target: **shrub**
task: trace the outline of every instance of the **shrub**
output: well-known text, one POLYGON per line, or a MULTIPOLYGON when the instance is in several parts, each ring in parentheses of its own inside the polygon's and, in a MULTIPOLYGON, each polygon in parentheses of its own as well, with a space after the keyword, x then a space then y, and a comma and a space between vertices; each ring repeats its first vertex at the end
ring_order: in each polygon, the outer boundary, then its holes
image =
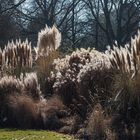
POLYGON ((68 100, 67 99, 69 98, 70 102, 75 95, 76 97, 77 90, 76 92, 77 77, 81 69, 93 59, 95 58, 96 59, 100 53, 94 49, 92 50, 88 48, 87 50, 82 48, 79 51, 78 49, 75 51, 70 55, 66 55, 66 57, 61 59, 58 59, 54 61, 55 69, 56 73, 53 74, 55 74, 55 78, 56 80, 53 87, 54 87, 55 92, 60 95, 63 99, 66 99, 65 103, 66 101, 68 104, 68 100))
POLYGON ((89 103, 87 104, 93 104, 91 105, 98 103, 96 102, 100 102, 104 107, 106 102, 107 104, 107 100, 111 97, 110 90, 110 86, 112 82, 112 78, 111 76, 112 72, 110 69, 110 64, 107 58, 104 54, 100 54, 100 58, 98 55, 99 58, 94 58, 91 62, 87 64, 82 68, 77 76, 78 85, 79 93, 82 96, 87 100, 85 101, 89 103))
POLYGON ((111 97, 110 92, 109 90, 112 79, 111 78, 110 63, 108 57, 104 54, 99 52, 94 49, 89 49, 89 47, 86 51, 86 49, 82 49, 78 50, 78 49, 70 55, 69 55, 64 58, 55 60, 54 62, 55 66, 56 73, 54 73, 55 77, 55 82, 53 87, 56 94, 60 96, 65 104, 72 109, 72 111, 84 119, 86 118, 86 115, 89 110, 91 110, 93 104, 95 104, 99 101, 103 106, 108 103, 108 99, 111 97), (109 79, 111 81, 108 83, 107 83, 109 79))

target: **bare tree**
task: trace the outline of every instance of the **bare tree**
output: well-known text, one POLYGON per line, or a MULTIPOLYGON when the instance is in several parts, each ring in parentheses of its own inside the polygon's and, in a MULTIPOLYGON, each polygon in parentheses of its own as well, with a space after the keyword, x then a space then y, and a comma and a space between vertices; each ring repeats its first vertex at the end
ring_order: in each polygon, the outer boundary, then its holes
POLYGON ((37 35, 38 31, 46 25, 50 26, 50 27, 54 24, 56 24, 59 29, 61 31, 63 38, 62 46, 63 44, 64 46, 66 41, 67 43, 66 47, 69 44, 70 47, 75 48, 75 46, 79 40, 77 34, 79 33, 78 31, 79 21, 78 14, 84 6, 80 7, 79 4, 82 1, 80 0, 36 0, 32 0, 32 4, 30 1, 30 8, 24 9, 25 10, 18 9, 18 13, 20 13, 20 15, 22 23, 20 24, 26 36, 31 37, 34 42, 37 38, 37 35), (28 24, 25 26, 23 26, 24 23, 28 24))
POLYGON ((14 1, 16 0, 0 0, 0 47, 4 47, 4 45, 9 41, 7 40, 11 40, 17 38, 18 38, 19 34, 20 34, 20 30, 17 24, 16 23, 15 19, 16 11, 15 9, 19 7, 21 4, 25 2, 25 0, 20 0, 17 2, 14 1))
POLYGON ((139 26, 140 16, 140 4, 139 0, 83 0, 85 4, 87 9, 89 10, 93 20, 96 21, 96 41, 98 41, 97 35, 98 33, 98 28, 100 28, 105 35, 105 36, 107 39, 107 43, 112 46, 112 45, 116 39, 119 45, 121 45, 128 41, 131 35, 132 35, 135 33, 139 26))

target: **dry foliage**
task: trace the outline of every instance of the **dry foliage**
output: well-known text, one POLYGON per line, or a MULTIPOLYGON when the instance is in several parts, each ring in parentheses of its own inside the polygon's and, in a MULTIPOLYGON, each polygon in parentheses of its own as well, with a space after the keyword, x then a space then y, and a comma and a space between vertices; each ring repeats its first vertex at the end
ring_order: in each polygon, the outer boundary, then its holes
POLYGON ((12 40, 12 42, 8 42, 7 46, 2 50, 0 50, 0 63, 1 69, 2 71, 7 73, 10 74, 15 74, 16 76, 20 76, 21 73, 26 71, 26 72, 32 68, 32 56, 31 47, 31 43, 28 43, 28 40, 24 41, 26 42, 21 42, 21 40, 16 41, 16 42, 15 44, 12 40))
POLYGON ((24 78, 23 79, 24 86, 23 93, 27 95, 32 97, 33 99, 37 100, 41 100, 43 98, 41 94, 40 86, 38 82, 38 79, 36 73, 26 73, 24 78))
POLYGON ((39 115, 37 114, 39 114, 37 106, 34 102, 30 97, 23 95, 25 96, 9 96, 9 98, 7 104, 6 103, 7 109, 7 113, 5 117, 7 118, 6 122, 4 123, 8 123, 10 126, 14 127, 13 126, 15 127, 27 129, 31 128, 35 128, 36 124, 39 120, 38 119, 39 115))
POLYGON ((89 136, 90 134, 90 139, 97 140, 95 139, 105 140, 106 138, 106 134, 105 130, 106 131, 104 119, 103 112, 101 105, 97 104, 94 108, 88 120, 88 124, 87 129, 89 136))
POLYGON ((114 76, 114 80, 113 89, 114 97, 112 100, 113 107, 112 110, 113 114, 116 114, 117 117, 112 121, 114 122, 112 125, 117 127, 114 128, 117 134, 118 139, 138 139, 140 138, 139 133, 139 125, 140 121, 139 119, 140 113, 139 115, 140 109, 139 107, 140 103, 140 93, 139 95, 140 87, 140 66, 139 68, 140 62, 140 32, 138 32, 138 35, 133 39, 131 39, 131 43, 126 45, 125 48, 120 47, 114 47, 114 49, 113 50, 109 50, 109 56, 108 54, 112 67, 112 68, 115 72, 114 76))
POLYGON ((36 59, 37 67, 41 68, 39 69, 41 73, 46 74, 47 76, 49 75, 51 70, 52 70, 52 64, 54 59, 57 58, 59 53, 58 53, 57 49, 59 48, 61 40, 61 35, 56 27, 54 26, 51 28, 50 28, 46 26, 46 28, 40 32, 39 31, 38 38, 38 43, 36 48, 35 49, 36 55, 36 59))
POLYGON ((60 58, 58 49, 61 41, 61 35, 55 25, 51 28, 47 27, 39 32, 38 37, 37 47, 35 49, 35 59, 33 59, 33 53, 31 49, 31 44, 26 41, 21 43, 20 40, 15 43, 11 42, 2 50, 0 48, 0 126, 9 126, 23 128, 34 128, 54 130, 61 132, 71 133, 74 134, 79 133, 83 139, 89 138, 90 139, 110 140, 135 139, 139 139, 140 123, 140 93, 139 95, 140 87, 140 32, 132 39, 130 44, 127 44, 123 47, 115 44, 113 48, 106 51, 106 53, 100 52, 94 49, 78 49, 70 54, 60 58), (35 71, 32 73, 26 73, 30 70, 35 71), (7 75, 12 74, 12 77, 7 75))
POLYGON ((61 35, 56 27, 54 26, 51 28, 47 27, 39 32, 38 37, 38 41, 36 49, 35 47, 36 57, 36 61, 35 59, 36 65, 37 75, 38 75, 40 83, 41 83, 41 89, 42 89, 44 94, 46 94, 45 87, 48 82, 48 78, 50 75, 51 71, 53 71, 53 63, 54 59, 58 58, 59 57, 59 53, 58 49, 60 45, 61 39, 61 35))

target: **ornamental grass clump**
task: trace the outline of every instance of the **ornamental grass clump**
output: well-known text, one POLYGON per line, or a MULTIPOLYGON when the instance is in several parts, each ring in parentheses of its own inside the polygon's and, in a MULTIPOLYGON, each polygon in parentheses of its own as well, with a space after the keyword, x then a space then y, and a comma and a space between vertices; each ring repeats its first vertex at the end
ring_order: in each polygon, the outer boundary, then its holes
MULTIPOLYGON (((131 43, 126 45, 124 48, 120 47, 121 48, 114 47, 114 49, 110 51, 109 59, 110 59, 112 69, 115 71, 114 80, 113 90, 114 94, 113 106, 115 106, 112 110, 115 114, 117 113, 121 119, 123 123, 117 123, 119 128, 121 124, 121 127, 126 129, 130 132, 128 132, 129 137, 133 138, 135 137, 139 139, 139 133, 140 119, 139 121, 140 111, 140 93, 139 95, 140 89, 140 32, 138 32, 138 35, 133 39, 131 39, 131 43)), ((119 139, 121 139, 121 137, 119 134, 119 139)), ((116 130, 117 131, 118 127, 116 130)))
POLYGON ((5 76, 1 78, 0 81, 0 123, 1 123, 5 122, 5 118, 8 118, 6 117, 8 112, 7 109, 7 105, 9 96, 18 96, 22 94, 23 85, 21 81, 20 80, 15 78, 16 77, 9 76, 5 76))
POLYGON ((5 126, 17 128, 24 129, 31 129, 39 127, 40 120, 39 118, 39 114, 37 105, 31 97, 25 95, 22 95, 18 96, 9 96, 6 105, 6 111, 5 118, 6 118, 4 122, 3 120, 3 125, 5 126))
MULTIPOLYGON (((89 114, 87 119, 86 130, 87 134, 89 139, 98 140, 98 139, 101 140, 122 140, 118 138, 118 133, 117 134, 114 130, 113 130, 111 125, 113 121, 113 117, 108 114, 105 107, 104 110, 102 106, 100 103, 97 103, 92 109, 89 114)), ((118 132, 121 132, 120 133, 121 136, 123 132, 124 131, 120 128, 118 128, 118 132)), ((124 137, 124 139, 126 139, 129 137, 124 137)), ((115 125, 114 123, 113 125, 115 125)))
POLYGON ((29 43, 27 39, 25 42, 21 42, 20 38, 19 40, 16 40, 15 44, 12 40, 12 42, 8 42, 7 46, 5 46, 5 48, 0 52, 1 56, 0 61, 1 59, 1 64, 0 64, 4 73, 6 71, 7 74, 13 74, 19 77, 21 73, 22 73, 31 69, 32 67, 32 56, 31 47, 31 43, 29 43))
POLYGON ((64 106, 61 100, 58 96, 54 96, 47 100, 43 98, 43 97, 40 90, 40 86, 39 86, 36 73, 26 73, 24 78, 22 74, 22 76, 20 76, 20 79, 13 76, 7 76, 3 77, 0 81, 0 126, 7 127, 22 128, 26 129, 35 128, 40 129, 58 130, 62 125, 61 121, 60 120, 61 112, 64 108, 64 106))
MULTIPOLYGON (((18 79, 12 76, 4 76, 4 77, 0 79, 0 97, 6 98, 8 95, 18 95, 22 93, 23 85, 23 83, 18 79)), ((0 101, 4 101, 2 100, 0 100, 0 101)))
POLYGON ((49 55, 50 52, 58 49, 60 45, 61 41, 61 35, 58 30, 55 26, 55 25, 51 28, 49 28, 46 24, 46 28, 42 30, 41 31, 40 33, 39 31, 38 38, 37 48, 38 46, 37 54, 38 56, 36 57, 43 56, 41 55, 45 56, 49 55))
POLYGON ((137 100, 139 96, 138 91, 139 93, 139 89, 140 71, 140 66, 139 68, 140 62, 139 58, 140 52, 139 53, 140 43, 140 33, 138 33, 138 36, 131 40, 131 43, 126 45, 125 48, 119 47, 121 48, 116 47, 115 46, 113 50, 111 50, 109 57, 111 64, 112 69, 116 70, 115 81, 114 87, 117 92, 115 99, 116 100, 123 98, 122 102, 126 100, 125 99, 132 97, 130 101, 137 99, 135 100, 137 100))
POLYGON ((26 73, 24 78, 22 78, 24 84, 23 93, 24 94, 28 96, 32 96, 30 97, 33 98, 35 100, 41 100, 43 97, 41 94, 40 86, 38 82, 37 74, 35 73, 26 73))
POLYGON ((63 124, 62 125, 61 118, 61 114, 63 113, 61 113, 64 109, 65 107, 62 102, 60 98, 57 96, 53 96, 48 100, 39 102, 37 105, 38 105, 39 113, 40 118, 42 122, 42 127, 43 129, 52 130, 57 130, 61 128, 63 124))
POLYGON ((105 140, 107 137, 106 133, 107 129, 105 128, 107 128, 105 123, 105 119, 102 108, 100 104, 97 104, 92 111, 88 119, 88 122, 86 130, 89 136, 89 139, 98 140, 105 140))
POLYGON ((36 59, 37 67, 41 69, 38 70, 42 73, 44 73, 48 76, 49 76, 52 66, 53 60, 58 57, 58 53, 57 49, 59 48, 61 41, 61 35, 56 27, 54 26, 51 28, 50 28, 46 26, 46 28, 42 30, 38 33, 38 37, 37 48, 35 48, 36 55, 36 59))
POLYGON ((36 49, 35 47, 36 57, 36 61, 35 59, 37 73, 39 80, 41 84, 41 88, 44 94, 46 94, 46 87, 48 86, 47 84, 49 83, 48 79, 52 70, 53 70, 53 63, 54 59, 58 58, 59 57, 59 53, 58 49, 60 45, 61 41, 61 35, 56 27, 54 26, 51 28, 50 28, 46 26, 45 29, 41 30, 38 35, 38 41, 36 49))
POLYGON ((122 72, 123 73, 127 73, 131 72, 131 71, 133 67, 131 55, 130 48, 129 44, 126 44, 125 47, 120 46, 122 47, 119 48, 118 46, 114 46, 113 49, 113 50, 108 51, 107 55, 108 54, 112 69, 114 70, 118 70, 122 72))

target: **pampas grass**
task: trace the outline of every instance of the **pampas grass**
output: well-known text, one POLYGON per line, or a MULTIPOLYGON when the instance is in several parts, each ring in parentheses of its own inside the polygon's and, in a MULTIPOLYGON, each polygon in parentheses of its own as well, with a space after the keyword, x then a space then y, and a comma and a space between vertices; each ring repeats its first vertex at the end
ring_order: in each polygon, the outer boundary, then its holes
POLYGON ((42 89, 44 94, 46 93, 45 88, 46 85, 44 84, 48 83, 48 77, 49 77, 51 72, 53 69, 53 63, 54 59, 58 58, 59 56, 59 51, 57 49, 59 48, 61 40, 61 35, 56 27, 54 26, 51 28, 50 28, 46 26, 46 28, 40 31, 38 35, 38 39, 37 48, 35 48, 36 56, 36 61, 35 59, 36 64, 36 68, 38 77, 39 77, 39 81, 41 82, 41 89, 42 89))
POLYGON ((41 96, 40 84, 39 86, 38 79, 36 73, 26 73, 24 79, 23 77, 24 89, 23 90, 24 94, 25 94, 32 97, 32 98, 36 100, 40 100, 44 97, 41 96))
POLYGON ((42 127, 43 129, 56 130, 60 128, 61 126, 62 128, 62 123, 60 122, 59 115, 59 111, 60 113, 63 108, 64 110, 64 106, 62 102, 58 96, 54 96, 52 97, 48 100, 46 102, 42 102, 38 103, 39 113, 40 111, 40 116, 42 120, 43 124, 42 127))
POLYGON ((10 74, 15 75, 19 77, 21 73, 25 72, 25 70, 27 71, 32 68, 32 56, 31 47, 31 43, 28 43, 28 40, 24 41, 26 42, 21 42, 20 38, 19 40, 16 40, 15 44, 12 40, 12 42, 8 42, 7 46, 5 46, 5 48, 1 51, 0 49, 0 60, 1 69, 4 73, 6 71, 7 74, 10 74))
POLYGON ((2 78, 1 77, 0 84, 0 96, 3 97, 7 97, 9 95, 16 95, 21 94, 23 87, 23 83, 18 79, 14 77, 10 76, 6 76, 2 78))
POLYGON ((61 40, 61 35, 56 27, 54 26, 51 28, 50 28, 46 26, 46 28, 40 32, 39 31, 38 38, 37 48, 35 48, 36 56, 36 62, 38 67, 40 68, 39 71, 44 74, 45 73, 48 77, 48 75, 52 69, 52 64, 54 59, 58 57, 58 53, 57 49, 59 48, 61 40))
POLYGON ((26 76, 21 78, 21 80, 10 76, 3 77, 0 81, 0 94, 1 92, 0 99, 0 124, 3 126, 21 128, 27 129, 32 128, 37 128, 55 130, 61 127, 62 124, 59 119, 59 113, 62 109, 63 111, 64 106, 62 102, 58 96, 54 96, 48 100, 44 99, 41 95, 41 91, 40 91, 36 75, 35 73, 29 73, 31 74, 26 74, 26 76))
POLYGON ((113 88, 114 98, 112 98, 112 102, 113 106, 112 111, 114 115, 118 114, 119 117, 120 115, 120 120, 114 119, 118 122, 118 126, 115 131, 118 133, 118 139, 131 139, 135 138, 139 139, 139 130, 135 128, 139 128, 139 122, 140 124, 139 118, 138 120, 140 113, 139 115, 140 109, 139 107, 140 103, 140 93, 139 95, 140 87, 139 89, 140 85, 139 86, 140 80, 140 61, 139 57, 140 53, 139 54, 140 46, 140 34, 138 31, 138 35, 135 38, 131 40, 130 44, 126 44, 124 48, 122 47, 113 47, 115 48, 109 52, 112 52, 108 55, 110 60, 113 71, 115 71, 113 78, 114 80, 113 88))
POLYGON ((59 48, 61 40, 61 35, 56 27, 54 26, 51 28, 49 28, 46 24, 46 28, 40 31, 42 32, 39 32, 38 37, 38 41, 37 45, 38 49, 37 51, 38 57, 42 55, 43 56, 47 56, 51 51, 56 50, 59 48))
POLYGON ((79 133, 83 138, 96 139, 106 139, 110 140, 114 139, 118 140, 125 139, 139 139, 140 118, 139 120, 140 112, 140 93, 139 95, 140 87, 140 32, 132 39, 130 43, 123 46, 114 45, 113 49, 109 49, 104 53, 91 48, 83 49, 85 48, 78 49, 67 55, 61 57, 58 50, 61 40, 61 34, 54 25, 52 28, 46 27, 38 33, 38 41, 37 46, 32 51, 31 45, 27 40, 22 43, 20 39, 14 43, 13 41, 8 43, 2 51, 0 48, 0 122, 1 126, 9 126, 21 128, 33 128, 55 130, 61 132, 65 132, 74 134, 79 133), (35 53, 35 59, 33 59, 33 53, 35 53))
POLYGON ((39 114, 37 106, 34 102, 30 97, 23 95, 25 96, 9 96, 9 98, 7 104, 7 109, 8 113, 6 117, 7 117, 7 120, 10 126, 14 127, 19 128, 25 129, 34 128, 36 127, 39 120, 38 121, 39 114))

